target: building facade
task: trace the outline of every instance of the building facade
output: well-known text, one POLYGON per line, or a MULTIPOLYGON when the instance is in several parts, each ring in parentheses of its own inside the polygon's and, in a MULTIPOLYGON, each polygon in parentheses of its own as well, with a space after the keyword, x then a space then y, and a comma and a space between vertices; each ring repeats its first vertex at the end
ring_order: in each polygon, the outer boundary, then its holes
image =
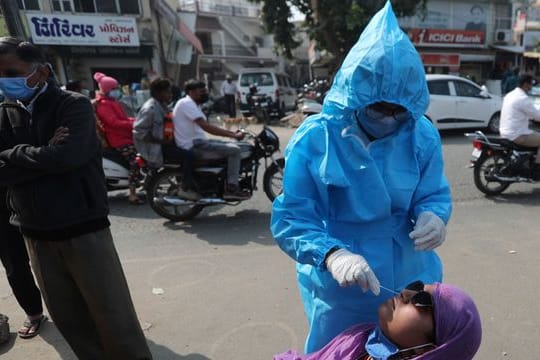
POLYGON ((90 90, 96 87, 91 74, 99 71, 116 78, 123 85, 141 84, 143 88, 149 79, 157 75, 168 76, 176 82, 179 77, 180 67, 191 62, 192 52, 203 51, 197 38, 181 20, 176 11, 166 0, 18 0, 4 3, 19 16, 11 19, 14 24, 10 29, 12 35, 28 39, 34 43, 44 47, 60 81, 64 83, 70 80, 82 80, 90 90))
POLYGON ((285 62, 279 57, 274 54, 273 48, 274 44, 271 34, 265 34, 260 18, 260 5, 251 3, 246 0, 178 0, 180 16, 195 15, 195 25, 194 30, 202 45, 203 51, 192 58, 191 66, 198 71, 191 71, 197 73, 209 83, 211 90, 217 93, 220 85, 227 74, 235 77, 243 67, 276 67, 280 70, 285 70, 285 62))
POLYGON ((430 0, 427 4, 427 13, 399 19, 400 24, 407 33, 419 52, 425 65, 426 73, 447 73, 466 76, 480 83, 484 83, 493 76, 495 70, 501 64, 510 61, 514 61, 514 51, 505 45, 510 43, 512 36, 512 24, 511 3, 507 1, 462 1, 430 0))

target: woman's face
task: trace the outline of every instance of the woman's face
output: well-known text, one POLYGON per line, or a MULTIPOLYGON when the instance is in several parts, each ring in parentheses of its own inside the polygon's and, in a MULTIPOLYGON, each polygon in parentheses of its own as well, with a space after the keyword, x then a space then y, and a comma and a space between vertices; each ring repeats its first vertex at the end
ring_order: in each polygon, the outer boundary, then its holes
MULTIPOLYGON (((379 326, 387 338, 391 340, 395 345, 402 349, 413 347, 429 343, 434 342, 433 308, 431 306, 421 307, 410 302, 411 297, 415 295, 418 291, 404 290, 398 295, 389 299, 379 306, 378 312, 379 318, 379 326)), ((433 296, 435 285, 424 285, 424 290, 433 296)))

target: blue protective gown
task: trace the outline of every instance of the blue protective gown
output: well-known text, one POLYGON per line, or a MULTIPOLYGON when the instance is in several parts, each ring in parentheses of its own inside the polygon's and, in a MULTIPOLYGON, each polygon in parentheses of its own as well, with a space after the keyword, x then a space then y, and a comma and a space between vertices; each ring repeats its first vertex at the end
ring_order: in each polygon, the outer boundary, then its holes
POLYGON ((444 175, 440 137, 437 130, 423 115, 429 105, 429 96, 421 59, 406 35, 400 29, 389 2, 375 15, 345 59, 325 100, 322 113, 310 117, 304 122, 291 139, 286 150, 286 162, 283 193, 273 203, 271 230, 280 248, 297 262, 298 282, 310 328, 304 351, 312 352, 320 349, 339 333, 353 324, 377 321, 377 305, 393 295, 382 289, 379 296, 363 292, 359 286, 341 288, 324 265, 325 257, 333 247, 345 248, 365 258, 383 286, 398 290, 418 278, 428 283, 442 280, 442 265, 435 251, 415 251, 413 242, 408 236, 418 215, 424 211, 432 211, 446 223, 449 219, 452 207, 449 186, 444 175), (380 100, 398 104, 410 111, 410 119, 389 136, 370 142, 356 121, 354 112, 380 100))

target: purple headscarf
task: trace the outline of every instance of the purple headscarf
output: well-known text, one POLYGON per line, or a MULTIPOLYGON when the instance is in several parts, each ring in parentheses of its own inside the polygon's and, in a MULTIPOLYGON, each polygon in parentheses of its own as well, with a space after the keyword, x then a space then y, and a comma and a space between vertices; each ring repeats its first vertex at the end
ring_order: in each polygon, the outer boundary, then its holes
POLYGON ((462 290, 452 285, 447 284, 435 283, 435 290, 433 295, 434 301, 434 312, 435 332, 437 347, 431 351, 418 357, 419 360, 434 360, 455 359, 466 360, 473 359, 480 345, 482 333, 480 317, 477 309, 472 299, 462 290))
MULTIPOLYGON (((481 343, 481 326, 480 317, 476 307, 470 296, 457 287, 447 284, 435 283, 434 300, 434 322, 437 347, 429 352, 414 358, 418 360, 444 360, 453 359, 468 360, 473 359, 481 343)), ((364 347, 368 337, 375 326, 374 324, 360 324, 347 329, 335 338, 321 350, 307 355, 302 355, 292 350, 282 354, 274 356, 274 360, 353 360, 366 353, 364 347)))

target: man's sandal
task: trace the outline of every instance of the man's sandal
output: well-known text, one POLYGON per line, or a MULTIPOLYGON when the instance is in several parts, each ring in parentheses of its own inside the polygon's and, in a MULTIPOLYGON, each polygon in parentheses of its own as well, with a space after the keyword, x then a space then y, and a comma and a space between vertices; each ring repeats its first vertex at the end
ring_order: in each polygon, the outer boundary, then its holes
POLYGON ((18 331, 18 335, 20 338, 27 339, 32 338, 39 334, 40 329, 42 324, 48 320, 47 316, 43 315, 41 315, 38 319, 32 320, 28 319, 28 318, 24 321, 23 325, 18 331))

